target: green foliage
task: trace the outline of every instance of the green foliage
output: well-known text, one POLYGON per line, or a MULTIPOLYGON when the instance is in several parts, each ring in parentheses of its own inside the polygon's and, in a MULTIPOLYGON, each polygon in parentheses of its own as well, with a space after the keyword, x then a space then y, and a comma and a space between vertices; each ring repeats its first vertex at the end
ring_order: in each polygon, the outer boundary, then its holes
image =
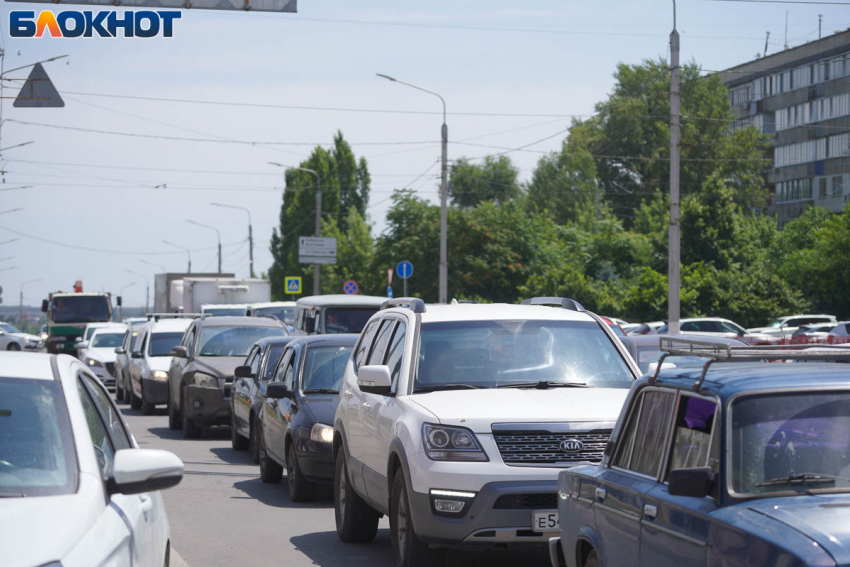
POLYGON ((371 277, 371 269, 373 258, 373 242, 370 228, 358 211, 352 210, 346 220, 347 232, 343 232, 339 223, 331 217, 323 223, 322 235, 326 237, 335 237, 337 241, 337 263, 333 265, 321 265, 320 270, 320 292, 324 294, 334 294, 343 293, 344 283, 349 280, 353 280, 357 282, 360 289, 359 293, 369 295, 375 295, 383 293, 375 287, 371 277))
MULTIPOLYGON (((593 158, 585 151, 575 154, 571 154, 565 143, 560 152, 554 152, 539 159, 528 188, 528 203, 538 210, 544 212, 558 224, 573 224, 585 229, 591 229, 594 221, 594 202, 597 190, 604 193, 604 188, 597 188, 596 183, 597 173, 593 158)), ((604 197, 599 194, 600 202, 604 206, 604 197)))
POLYGON ((517 197, 520 193, 520 187, 517 181, 519 171, 507 156, 488 156, 479 164, 475 164, 464 158, 456 160, 450 169, 450 174, 448 182, 448 193, 453 205, 464 207, 471 207, 485 201, 506 202, 517 197))

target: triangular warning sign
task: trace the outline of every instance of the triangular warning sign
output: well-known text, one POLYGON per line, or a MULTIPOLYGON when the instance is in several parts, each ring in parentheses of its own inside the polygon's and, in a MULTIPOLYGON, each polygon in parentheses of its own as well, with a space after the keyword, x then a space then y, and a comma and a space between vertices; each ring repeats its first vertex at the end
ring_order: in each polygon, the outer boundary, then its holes
POLYGON ((41 63, 34 64, 33 69, 13 104, 14 107, 65 107, 64 102, 49 78, 41 63))

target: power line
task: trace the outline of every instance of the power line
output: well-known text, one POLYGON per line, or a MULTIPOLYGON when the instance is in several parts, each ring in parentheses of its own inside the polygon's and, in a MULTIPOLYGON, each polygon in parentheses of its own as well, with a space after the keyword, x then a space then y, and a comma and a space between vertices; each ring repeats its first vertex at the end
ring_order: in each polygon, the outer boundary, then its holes
POLYGON ((719 2, 742 3, 758 3, 781 4, 815 5, 838 5, 845 6, 850 5, 850 2, 826 1, 814 0, 816 1, 796 0, 702 0, 704 1, 719 2))

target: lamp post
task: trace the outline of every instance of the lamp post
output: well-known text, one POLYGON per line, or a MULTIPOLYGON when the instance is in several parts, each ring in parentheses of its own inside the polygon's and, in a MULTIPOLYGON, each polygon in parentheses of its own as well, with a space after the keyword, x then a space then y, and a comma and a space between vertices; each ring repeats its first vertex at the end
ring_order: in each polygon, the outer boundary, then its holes
POLYGON ((23 290, 25 285, 32 283, 41 282, 43 279, 33 279, 22 282, 20 287, 19 306, 19 318, 18 322, 23 330, 23 320, 24 316, 23 305, 23 290))
POLYGON ((162 244, 163 243, 186 251, 188 256, 188 264, 187 273, 191 274, 191 250, 185 247, 171 242, 166 240, 162 240, 162 244))
POLYGON ((120 322, 123 322, 124 319, 123 314, 123 290, 136 284, 138 282, 133 281, 119 288, 119 298, 121 299, 121 303, 119 305, 119 314, 120 322))
MULTIPOLYGON (((146 289, 146 294, 145 313, 150 313, 149 306, 149 281, 147 276, 129 269, 125 270, 131 274, 141 277, 145 281, 146 289)), ((123 304, 123 299, 122 302, 123 304)))
POLYGON ((216 228, 212 226, 200 223, 193 220, 187 220, 188 223, 201 227, 213 230, 217 233, 218 239, 218 273, 221 274, 222 272, 222 257, 221 236, 220 231, 216 228))
POLYGON ((440 253, 439 276, 439 303, 447 304, 447 177, 448 173, 447 166, 447 147, 448 137, 446 121, 446 106, 444 98, 436 92, 405 82, 383 74, 376 74, 380 77, 436 96, 441 100, 443 107, 443 122, 441 132, 442 143, 441 174, 441 201, 440 224, 440 253))
POLYGON ((151 262, 148 261, 140 258, 140 262, 149 265, 156 267, 162 270, 163 273, 167 273, 167 269, 165 266, 151 262))
POLYGON ((249 270, 251 279, 255 277, 253 251, 253 240, 252 227, 251 214, 249 209, 240 206, 217 203, 210 203, 211 205, 219 207, 235 209, 241 210, 247 213, 248 217, 248 229, 249 251, 249 270))
POLYGON ((0 245, 10 244, 19 240, 18 238, 15 238, 1 242, 0 241, 0 245))
MULTIPOLYGON (((322 197, 320 181, 320 177, 318 173, 312 169, 292 166, 291 169, 310 173, 315 176, 317 185, 316 192, 315 230, 315 237, 320 237, 321 229, 321 217, 322 197)), ((313 295, 319 295, 320 291, 320 264, 314 264, 313 291, 313 295)), ((275 162, 269 162, 269 164, 281 167, 287 167, 275 162)))
POLYGON ((0 211, 0 215, 5 214, 13 213, 19 211, 23 210, 23 208, 19 207, 20 208, 10 209, 11 210, 0 211))
POLYGON ((679 334, 680 316, 680 224, 679 220, 680 204, 679 138, 680 118, 680 104, 679 81, 680 77, 679 58, 679 35, 676 29, 676 4, 673 0, 673 29, 670 35, 671 69, 670 104, 671 119, 670 126, 670 202, 668 260, 668 333, 674 335, 679 334))

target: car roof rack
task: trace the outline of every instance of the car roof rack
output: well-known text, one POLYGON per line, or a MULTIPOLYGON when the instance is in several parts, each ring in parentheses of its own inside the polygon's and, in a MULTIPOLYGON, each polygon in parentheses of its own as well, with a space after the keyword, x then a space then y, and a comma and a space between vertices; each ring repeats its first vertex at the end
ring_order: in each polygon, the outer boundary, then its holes
POLYGON ((585 311, 584 307, 581 304, 574 300, 569 298, 555 297, 534 297, 532 298, 525 299, 520 303, 523 305, 535 305, 554 306, 575 311, 585 311))
POLYGON ((200 313, 147 313, 146 317, 148 321, 152 320, 156 322, 162 319, 191 318, 195 318, 200 316, 200 313))
POLYGON ((381 306, 381 310, 394 307, 411 309, 415 313, 424 313, 426 310, 425 302, 419 298, 399 298, 395 299, 390 299, 384 302, 381 306))
POLYGON ((451 302, 451 305, 469 304, 480 304, 480 301, 476 300, 466 299, 461 299, 453 298, 451 302))
POLYGON ((659 337, 660 350, 664 353, 659 359, 654 373, 648 382, 655 385, 665 359, 671 356, 696 356, 708 358, 703 366, 700 377, 693 386, 693 391, 698 392, 706 378, 708 371, 712 364, 720 362, 764 362, 794 360, 819 361, 834 361, 847 358, 850 354, 847 348, 840 345, 818 345, 817 352, 812 352, 812 345, 793 345, 747 346, 737 347, 730 344, 710 342, 691 339, 668 337, 659 337))

